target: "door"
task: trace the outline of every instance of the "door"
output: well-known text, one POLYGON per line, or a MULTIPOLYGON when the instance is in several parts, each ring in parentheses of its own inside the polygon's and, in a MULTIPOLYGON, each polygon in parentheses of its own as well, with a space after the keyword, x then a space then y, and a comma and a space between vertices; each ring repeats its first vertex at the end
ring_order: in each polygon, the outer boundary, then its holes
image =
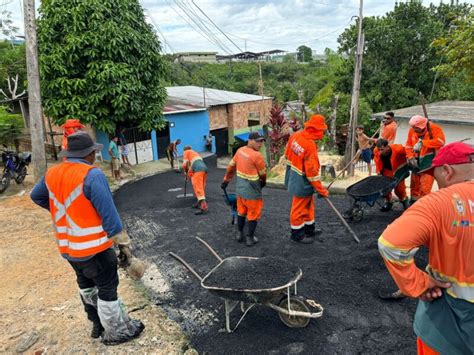
POLYGON ((212 134, 215 138, 216 149, 216 153, 217 157, 225 156, 229 154, 228 151, 229 138, 228 133, 228 129, 226 128, 222 128, 224 129, 219 129, 211 131, 212 134))
POLYGON ((170 143, 170 139, 169 124, 170 123, 166 122, 166 126, 162 129, 158 131, 157 129, 156 133, 157 139, 158 157, 159 159, 166 158, 166 149, 170 143))

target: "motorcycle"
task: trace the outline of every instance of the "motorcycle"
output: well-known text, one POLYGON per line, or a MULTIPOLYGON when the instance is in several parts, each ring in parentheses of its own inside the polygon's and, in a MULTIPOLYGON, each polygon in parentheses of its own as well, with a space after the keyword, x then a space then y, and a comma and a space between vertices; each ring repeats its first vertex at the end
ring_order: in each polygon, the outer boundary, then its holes
POLYGON ((4 167, 3 173, 0 178, 0 193, 2 193, 7 189, 10 184, 11 179, 14 179, 17 184, 21 184, 24 180, 27 174, 27 167, 31 161, 31 153, 26 152, 20 153, 15 152, 2 149, 2 160, 4 167))

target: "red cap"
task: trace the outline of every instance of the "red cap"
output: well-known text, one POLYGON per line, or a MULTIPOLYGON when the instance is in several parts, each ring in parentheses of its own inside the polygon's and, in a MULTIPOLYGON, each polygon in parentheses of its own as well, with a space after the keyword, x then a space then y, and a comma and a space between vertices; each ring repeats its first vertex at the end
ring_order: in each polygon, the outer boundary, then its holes
POLYGON ((435 167, 439 167, 445 165, 453 165, 464 164, 474 162, 474 147, 465 143, 461 142, 455 142, 446 145, 440 149, 434 159, 433 159, 431 167, 423 171, 424 172, 432 174, 435 167))

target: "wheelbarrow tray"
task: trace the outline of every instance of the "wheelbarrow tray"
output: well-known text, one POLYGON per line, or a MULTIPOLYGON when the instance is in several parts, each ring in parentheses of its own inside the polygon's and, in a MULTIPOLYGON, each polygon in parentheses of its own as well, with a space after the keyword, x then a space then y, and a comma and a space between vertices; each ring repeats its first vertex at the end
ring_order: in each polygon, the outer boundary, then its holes
POLYGON ((395 179, 384 176, 370 176, 352 185, 347 188, 346 193, 351 197, 358 201, 371 203, 376 201, 377 199, 386 195, 397 185, 398 181, 395 179), (360 187, 365 185, 370 185, 374 186, 373 191, 364 192, 362 193, 358 191, 360 187))
POLYGON ((236 256, 224 259, 207 274, 201 281, 201 286, 213 294, 221 298, 255 304, 256 303, 268 303, 277 298, 290 286, 294 285, 302 276, 302 272, 300 268, 290 262, 283 259, 272 257, 257 258, 253 257, 236 256), (278 268, 283 275, 280 275, 278 284, 271 284, 271 279, 273 275, 266 275, 259 272, 260 271, 266 272, 267 268, 258 268, 265 263, 278 263, 278 268), (238 275, 244 275, 255 276, 256 279, 251 280, 252 287, 246 287, 245 280, 238 285, 232 279, 233 274, 238 275), (216 284, 216 276, 222 280, 222 275, 230 275, 230 279, 225 280, 222 284, 216 284), (264 287, 256 287, 253 285, 261 285, 264 287))

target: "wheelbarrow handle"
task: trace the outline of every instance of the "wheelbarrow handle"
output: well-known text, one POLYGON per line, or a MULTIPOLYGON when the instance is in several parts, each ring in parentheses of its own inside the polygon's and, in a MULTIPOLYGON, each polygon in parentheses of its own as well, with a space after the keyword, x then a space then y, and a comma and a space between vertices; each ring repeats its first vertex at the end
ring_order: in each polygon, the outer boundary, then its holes
POLYGON ((325 197, 324 199, 333 210, 350 233, 355 241, 358 243, 360 243, 360 241, 356 234, 355 233, 338 210, 337 209, 329 198, 325 197))
POLYGON ((219 261, 220 262, 222 262, 223 259, 219 256, 215 250, 206 242, 202 239, 198 237, 194 237, 205 246, 219 261))
POLYGON ((180 257, 172 252, 171 252, 168 254, 180 262, 200 281, 202 281, 203 278, 185 261, 180 257))

